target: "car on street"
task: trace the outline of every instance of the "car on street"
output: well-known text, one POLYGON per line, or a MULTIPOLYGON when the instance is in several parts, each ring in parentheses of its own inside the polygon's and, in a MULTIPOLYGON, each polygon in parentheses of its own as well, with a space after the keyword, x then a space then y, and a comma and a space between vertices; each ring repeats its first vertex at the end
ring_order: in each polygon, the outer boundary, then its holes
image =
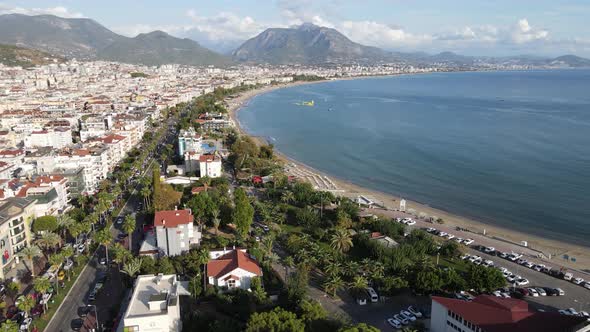
POLYGON ((520 277, 515 280, 516 285, 521 286, 523 286, 529 284, 529 280, 525 278, 520 277))
POLYGON ((63 268, 64 270, 68 270, 72 268, 73 266, 73 262, 72 260, 68 258, 64 264, 63 268))
POLYGON ((92 306, 83 306, 78 308, 78 316, 83 318, 87 316, 92 310, 92 306))
POLYGON ((580 285, 584 282, 584 279, 582 278, 576 277, 578 278, 576 278, 571 281, 575 284, 580 285))
POLYGON ((527 262, 523 265, 526 266, 528 268, 532 268, 536 265, 532 262, 527 262))
POLYGON ((119 225, 123 223, 123 218, 122 216, 118 216, 116 219, 116 224, 119 225))
POLYGON ((529 296, 538 297, 539 295, 537 291, 533 288, 527 288, 529 296))
POLYGON ((80 331, 82 328, 84 324, 84 320, 80 318, 77 318, 71 321, 71 323, 70 327, 71 327, 73 331, 80 331))
POLYGON ((494 252, 495 252, 495 248, 493 247, 485 247, 483 251, 486 253, 490 254, 494 252))
POLYGON ((393 318, 388 318, 387 320, 388 324, 394 328, 398 329, 402 328, 402 324, 397 320, 393 318))
POLYGON ((85 249, 85 245, 83 244, 79 244, 77 248, 77 252, 79 253, 83 253, 85 249))
POLYGON ((539 287, 536 287, 534 288, 540 296, 547 296, 547 294, 543 288, 539 287))
POLYGON ((20 327, 20 331, 28 331, 30 326, 32 322, 32 318, 28 317, 30 318, 26 318, 21 322, 20 327))
POLYGON ((467 245, 471 245, 474 241, 474 240, 469 238, 464 240, 463 239, 463 244, 467 245))
POLYGON ((585 282, 584 285, 585 288, 590 289, 590 282, 585 282))

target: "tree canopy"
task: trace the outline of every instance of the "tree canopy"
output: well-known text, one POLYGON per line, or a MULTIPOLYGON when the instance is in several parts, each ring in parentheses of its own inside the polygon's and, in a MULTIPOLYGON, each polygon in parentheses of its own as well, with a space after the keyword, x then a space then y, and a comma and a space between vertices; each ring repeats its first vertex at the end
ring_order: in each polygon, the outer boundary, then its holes
POLYGON ((279 307, 278 307, 273 310, 268 312, 255 313, 250 316, 247 325, 246 332, 303 332, 305 328, 305 324, 302 320, 297 318, 296 314, 285 310, 279 307))
POLYGON ((43 216, 34 220, 32 227, 33 232, 40 232, 47 231, 51 232, 55 231, 58 227, 57 218, 53 216, 43 216))

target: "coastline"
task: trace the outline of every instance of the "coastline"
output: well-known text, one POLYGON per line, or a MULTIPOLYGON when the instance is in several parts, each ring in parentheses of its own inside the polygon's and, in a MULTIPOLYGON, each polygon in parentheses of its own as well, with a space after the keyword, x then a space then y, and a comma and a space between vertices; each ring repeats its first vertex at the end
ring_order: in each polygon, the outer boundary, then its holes
MULTIPOLYGON (((531 257, 535 260, 557 268, 563 267, 585 273, 587 280, 590 276, 590 248, 533 235, 494 225, 458 215, 420 203, 405 198, 407 210, 414 209, 417 214, 421 212, 429 216, 436 216, 444 220, 444 224, 431 223, 419 220, 416 226, 427 227, 432 227, 449 232, 463 238, 472 238, 479 244, 496 247, 498 250, 518 252, 531 257), (576 258, 575 262, 563 259, 563 255, 576 258), (520 245, 521 241, 528 241, 528 248, 520 245), (457 227, 464 229, 458 232, 457 227)), ((353 184, 349 181, 322 172, 289 157, 283 153, 275 150, 277 157, 298 174, 314 174, 314 177, 327 179, 339 189, 336 194, 352 198, 362 195, 380 203, 386 209, 378 208, 368 209, 364 212, 390 217, 403 216, 409 215, 398 211, 399 207, 400 197, 353 184)), ((269 86, 245 92, 228 102, 228 111, 237 131, 244 135, 250 136, 259 144, 268 144, 264 138, 253 136, 246 132, 237 119, 237 112, 249 102, 253 97, 279 89, 302 85, 331 82, 325 79, 324 81, 298 82, 269 86)), ((364 76, 360 77, 349 77, 334 80, 344 80, 372 78, 372 76, 364 76)))

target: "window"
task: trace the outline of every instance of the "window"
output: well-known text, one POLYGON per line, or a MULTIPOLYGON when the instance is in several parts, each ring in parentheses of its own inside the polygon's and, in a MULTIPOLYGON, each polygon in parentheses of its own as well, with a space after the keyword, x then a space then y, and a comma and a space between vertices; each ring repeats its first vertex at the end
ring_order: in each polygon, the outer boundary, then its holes
POLYGON ((230 279, 230 281, 229 279, 227 283, 228 287, 229 288, 235 288, 236 286, 236 281, 234 279, 230 279))

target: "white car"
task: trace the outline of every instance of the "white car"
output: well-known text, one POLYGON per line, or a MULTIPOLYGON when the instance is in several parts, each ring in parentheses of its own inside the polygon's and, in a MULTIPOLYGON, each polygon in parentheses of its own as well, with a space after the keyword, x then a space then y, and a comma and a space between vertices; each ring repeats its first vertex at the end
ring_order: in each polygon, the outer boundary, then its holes
POLYGON ((498 289, 496 292, 495 290, 492 294, 497 297, 502 297, 501 293, 498 289))
POLYGON ((510 298, 512 297, 508 294, 510 293, 504 292, 502 292, 501 295, 503 298, 510 298))
POLYGON ((452 240, 458 243, 462 243, 463 241, 463 239, 458 237, 456 237, 452 240))
POLYGON ((517 278, 516 281, 515 281, 518 286, 523 286, 529 284, 529 280, 525 278, 519 277, 521 278, 517 278))
POLYGON ((403 310, 399 312, 402 316, 410 321, 416 321, 416 317, 409 312, 405 310, 403 310))
POLYGON ((482 264, 483 260, 480 256, 479 258, 476 259, 473 263, 477 265, 478 265, 482 264))
POLYGON ((590 282, 585 282, 584 285, 585 288, 590 289, 590 282))
POLYGON ((573 279, 572 283, 573 282, 575 284, 579 285, 583 283, 584 281, 584 279, 582 278, 578 278, 580 277, 573 279))
POLYGON ((30 326, 32 322, 32 318, 28 317, 29 318, 24 319, 20 326, 20 331, 28 331, 30 326))
POLYGON ((432 227, 428 228, 425 230, 429 233, 433 233, 437 231, 436 230, 435 228, 430 228, 432 227))
POLYGON ((445 237, 450 240, 456 237, 452 234, 449 234, 445 237))
POLYGON ((495 248, 493 247, 485 247, 484 249, 484 253, 485 252, 489 254, 495 252, 495 248))
POLYGON ((416 222, 414 220, 410 219, 408 220, 407 220, 406 224, 410 226, 412 226, 416 224, 416 222))
POLYGON ((398 329, 402 328, 402 324, 397 320, 392 318, 388 318, 387 321, 391 327, 398 329))
POLYGON ((394 319, 398 321, 399 322, 400 322, 404 325, 408 325, 409 323, 409 321, 405 318, 403 317, 399 314, 395 314, 394 317, 394 319))
POLYGON ((482 264, 483 266, 490 267, 494 266, 494 262, 490 260, 485 260, 482 264))
POLYGON ((545 296, 547 295, 544 289, 539 287, 536 287, 535 289, 539 294, 541 296, 545 296))
POLYGON ((498 267, 500 266, 496 267, 500 272, 505 273, 509 270, 508 269, 504 267, 498 267))
POLYGON ((569 312, 570 315, 574 316, 578 316, 580 314, 573 308, 569 308, 564 311, 569 312))
POLYGON ((469 254, 465 254, 459 258, 463 259, 461 260, 466 260, 470 258, 471 256, 469 254))
POLYGON ((528 293, 530 296, 537 297, 539 296, 539 293, 533 288, 527 288, 528 293))
POLYGON ((83 253, 84 249, 85 251, 85 246, 84 244, 80 244, 77 248, 78 253, 83 253))
POLYGON ((528 268, 532 268, 536 265, 535 264, 531 262, 528 262, 523 265, 526 266, 528 268))
POLYGON ((533 269, 539 272, 540 272, 544 269, 542 268, 545 268, 545 265, 541 264, 538 264, 534 266, 533 269))
POLYGON ((71 259, 67 259, 63 267, 64 270, 68 270, 72 268, 73 264, 73 261, 71 259))
POLYGON ((499 256, 502 258, 507 259, 509 256, 510 255, 504 252, 502 252, 499 256))
POLYGON ((423 315, 422 314, 420 311, 412 306, 409 306, 407 310, 412 314, 418 318, 422 318, 423 315))
POLYGON ((473 239, 468 239, 470 238, 466 239, 463 241, 463 244, 467 245, 471 245, 474 241, 473 239))
POLYGON ((438 235, 441 237, 445 237, 449 234, 448 233, 441 231, 438 235))

